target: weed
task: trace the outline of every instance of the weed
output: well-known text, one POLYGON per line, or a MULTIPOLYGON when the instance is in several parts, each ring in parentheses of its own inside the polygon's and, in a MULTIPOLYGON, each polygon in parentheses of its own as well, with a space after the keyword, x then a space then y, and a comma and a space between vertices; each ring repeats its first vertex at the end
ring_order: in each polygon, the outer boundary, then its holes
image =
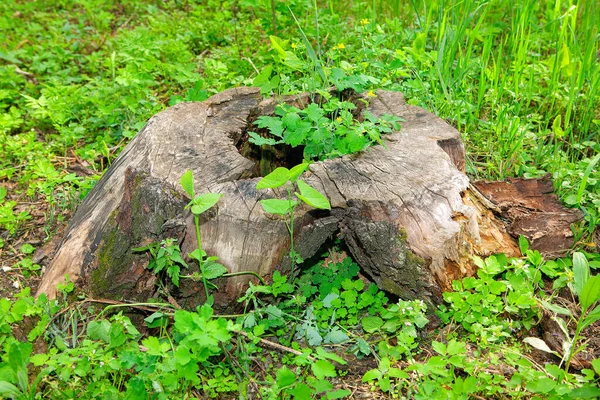
POLYGON ((266 128, 272 137, 263 138, 254 132, 249 132, 249 141, 257 145, 274 145, 284 143, 294 148, 300 146, 304 147, 304 160, 321 160, 359 152, 376 143, 384 145, 381 134, 400 129, 399 118, 388 114, 378 118, 365 111, 364 122, 359 122, 354 119, 352 112, 356 107, 352 102, 339 100, 328 95, 329 100, 321 106, 315 103, 310 104, 302 110, 290 105, 280 105, 275 108, 275 116, 260 116, 255 123, 259 128, 266 128))
POLYGON ((265 212, 286 217, 285 223, 290 237, 290 250, 289 255, 291 262, 291 275, 293 280, 295 265, 303 262, 302 256, 294 251, 294 213, 297 206, 302 202, 312 207, 319 209, 325 209, 329 210, 331 207, 328 200, 322 194, 299 178, 304 171, 309 167, 309 163, 303 163, 293 167, 291 170, 284 167, 279 167, 259 181, 256 187, 258 190, 263 189, 273 189, 281 187, 285 187, 287 195, 287 199, 271 199, 259 200, 265 212), (294 192, 295 197, 299 200, 292 199, 292 192, 296 186, 301 193, 294 192))

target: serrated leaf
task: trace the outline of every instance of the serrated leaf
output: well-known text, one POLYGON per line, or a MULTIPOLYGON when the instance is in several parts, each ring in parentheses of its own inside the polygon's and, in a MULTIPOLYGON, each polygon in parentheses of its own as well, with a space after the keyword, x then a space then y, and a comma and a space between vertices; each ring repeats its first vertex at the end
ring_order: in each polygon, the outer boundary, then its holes
POLYGON ((161 356, 165 354, 169 350, 170 346, 168 343, 164 342, 161 343, 158 338, 151 336, 142 341, 143 346, 147 348, 146 349, 147 353, 151 355, 161 356))
POLYGON ((547 393, 551 391, 558 384, 555 380, 548 378, 545 377, 527 382, 526 387, 529 390, 535 393, 547 393))
POLYGON ((88 323, 87 328, 87 334, 90 340, 95 340, 101 339, 106 342, 110 342, 110 335, 111 323, 105 319, 101 321, 92 321, 88 323))
POLYGON ((185 192, 193 199, 194 197, 194 184, 193 173, 191 170, 187 170, 181 177, 180 179, 180 183, 185 192))
POLYGON ((447 349, 447 351, 448 355, 452 356, 453 355, 457 355, 466 353, 466 347, 465 343, 457 341, 458 340, 452 339, 448 342, 447 349))
POLYGON ((294 395, 294 400, 307 400, 311 399, 312 390, 308 385, 301 383, 291 390, 290 389, 290 394, 294 395))
POLYGON ((193 214, 198 215, 202 214, 207 210, 214 206, 222 196, 222 194, 214 193, 207 193, 195 197, 192 201, 192 205, 191 210, 193 214))
POLYGON ((286 144, 290 145, 292 147, 296 147, 306 142, 311 132, 312 128, 311 124, 305 123, 301 123, 297 127, 293 129, 291 128, 286 130, 283 137, 286 144))
POLYGON ((383 321, 380 317, 376 316, 369 316, 362 319, 361 322, 364 331, 368 333, 372 333, 376 331, 382 327, 383 323, 383 321))
POLYGON ((269 174, 261 179, 257 184, 256 189, 259 190, 269 188, 275 188, 280 187, 287 183, 288 180, 290 180, 290 170, 284 167, 278 167, 269 174))
POLYGON ((319 358, 324 358, 332 360, 342 365, 346 365, 346 361, 341 357, 337 354, 332 352, 328 352, 321 347, 316 348, 316 353, 319 358))
POLYGON ((325 196, 318 191, 307 184, 303 180, 298 180, 297 184, 301 194, 296 193, 296 196, 301 200, 307 204, 315 208, 320 209, 325 209, 330 210, 331 206, 329 202, 325 196))
POLYGON ((579 299, 583 312, 587 311, 587 309, 597 301, 600 300, 600 275, 596 275, 588 278, 583 287, 579 296, 579 299))
POLYGON ((548 353, 554 354, 555 352, 547 345, 545 341, 536 337, 526 337, 523 341, 528 344, 537 349, 548 353))
POLYGON ((313 373, 317 379, 323 379, 326 377, 335 377, 336 373, 335 368, 333 364, 326 360, 319 360, 311 365, 311 369, 313 373))
POLYGON ((279 138, 282 138, 284 129, 282 120, 277 117, 265 116, 261 116, 256 120, 254 124, 261 128, 267 128, 271 134, 279 138))
POLYGON ((244 320, 243 324, 244 328, 253 328, 255 325, 256 327, 256 318, 254 314, 255 313, 249 313, 244 320))
POLYGON ((331 302, 336 299, 340 297, 337 293, 332 293, 334 292, 330 293, 323 299, 323 305, 325 308, 329 308, 332 306, 331 302))
POLYGON ((281 388, 286 388, 284 387, 290 386, 296 382, 297 378, 295 373, 294 373, 284 366, 276 372, 276 381, 277 385, 281 388))
POLYGON ((216 279, 217 278, 223 275, 228 272, 226 268, 221 264, 213 262, 208 262, 204 264, 203 269, 204 274, 203 277, 208 280, 216 279))
POLYGON ((446 355, 447 351, 447 347, 444 343, 435 341, 433 341, 432 344, 432 348, 439 354, 443 356, 444 355, 446 355))
POLYGON ((311 326, 306 328, 306 338, 310 346, 319 346, 322 342, 323 340, 318 330, 314 327, 311 326))
POLYGON ((277 144, 284 142, 280 140, 276 140, 272 138, 266 138, 261 136, 254 132, 248 132, 249 136, 249 137, 248 141, 258 146, 266 145, 270 145, 273 146, 277 144))
POLYGON ((290 213, 295 203, 294 201, 279 199, 267 199, 263 200, 259 200, 265 212, 278 215, 286 215, 290 213))

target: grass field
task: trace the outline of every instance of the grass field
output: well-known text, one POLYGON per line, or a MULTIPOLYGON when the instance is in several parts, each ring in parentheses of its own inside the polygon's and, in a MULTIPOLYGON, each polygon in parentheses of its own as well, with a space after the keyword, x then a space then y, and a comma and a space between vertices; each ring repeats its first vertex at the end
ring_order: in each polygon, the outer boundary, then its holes
MULTIPOLYGON (((600 265, 596 227, 600 224, 600 2, 588 0, 499 0, 487 1, 401 0, 312 1, 298 0, 172 1, 116 0, 0 1, 0 253, 3 287, 15 286, 10 300, 0 300, 0 398, 71 398, 83 390, 89 398, 339 398, 363 394, 377 398, 593 398, 599 395, 600 343, 584 368, 568 368, 580 345, 597 333, 599 280, 592 276, 600 265), (122 315, 93 319, 80 299, 59 304, 31 297, 27 290, 12 297, 40 272, 31 254, 55 233, 115 158, 152 115, 181 101, 202 101, 221 90, 238 86, 260 86, 265 97, 326 89, 336 82, 336 73, 366 91, 378 88, 402 91, 409 103, 432 111, 461 131, 467 150, 467 173, 473 178, 539 177, 551 173, 557 194, 566 205, 583 210, 584 222, 573 228, 577 244, 571 257, 544 261, 530 249, 518 260, 495 259, 485 262, 482 274, 457 285, 438 314, 443 322, 438 331, 417 335, 415 328, 425 325, 419 304, 385 305, 383 292, 361 287, 351 265, 344 266, 348 283, 336 282, 338 294, 346 291, 369 300, 349 318, 330 323, 318 293, 304 294, 302 307, 314 306, 323 335, 344 331, 346 350, 370 366, 354 377, 333 349, 285 341, 282 331, 307 319, 291 306, 296 293, 292 285, 279 293, 277 322, 261 323, 258 312, 270 306, 254 297, 256 323, 212 317, 209 305, 197 313, 184 311, 168 312, 163 309, 149 324, 153 330, 143 335, 122 315), (540 358, 523 339, 536 334, 543 312, 560 314, 566 335, 564 353, 540 358), (272 353, 259 347, 259 338, 277 341, 305 355, 272 353), (204 344, 195 349, 183 338, 191 332, 201 336, 204 344), (397 322, 396 330, 385 330, 379 320, 397 322), (556 300, 559 292, 571 302, 556 300), (369 324, 359 323, 363 311, 369 324)), ((304 277, 320 287, 314 271, 304 277)), ((527 342, 539 350, 540 342, 527 342)))

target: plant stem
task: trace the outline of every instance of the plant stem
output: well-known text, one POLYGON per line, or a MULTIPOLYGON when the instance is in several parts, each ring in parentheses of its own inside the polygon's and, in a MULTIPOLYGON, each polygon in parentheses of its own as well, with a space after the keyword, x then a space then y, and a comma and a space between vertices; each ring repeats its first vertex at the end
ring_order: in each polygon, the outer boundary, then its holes
MULTIPOLYGON (((262 277, 255 272, 251 271, 241 271, 237 272, 227 273, 220 276, 221 277, 229 277, 247 275, 251 275, 257 278, 263 285, 267 285, 267 284, 262 277)), ((180 278, 187 279, 198 279, 191 275, 180 275, 180 278)))
POLYGON ((203 285, 205 289, 206 299, 208 302, 209 295, 207 283, 204 272, 203 259, 203 254, 201 243, 201 234, 199 226, 199 216, 194 214, 194 219, 196 235, 197 242, 199 253, 198 261, 202 279, 203 285))
MULTIPOLYGON (((289 224, 286 224, 290 235, 290 247, 291 269, 290 279, 293 284, 294 278, 294 273, 296 256, 294 246, 294 216, 295 206, 290 209, 289 215, 289 224)), ((288 195, 288 201, 291 202, 291 190, 289 186, 286 186, 287 191, 288 195)))
POLYGON ((256 277, 263 285, 267 285, 263 278, 259 275, 256 273, 252 271, 238 271, 240 272, 227 273, 221 276, 224 277, 240 276, 245 275, 252 275, 256 277))

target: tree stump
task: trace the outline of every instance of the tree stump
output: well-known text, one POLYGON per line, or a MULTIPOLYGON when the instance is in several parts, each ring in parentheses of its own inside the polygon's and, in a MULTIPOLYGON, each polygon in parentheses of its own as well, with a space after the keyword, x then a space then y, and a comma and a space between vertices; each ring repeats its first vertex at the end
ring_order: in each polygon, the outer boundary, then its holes
MULTIPOLYGON (((204 250, 210 255, 217 255, 230 272, 252 271, 268 278, 275 270, 289 271, 289 235, 282 220, 264 212, 258 201, 265 198, 286 196, 281 190, 256 191, 266 153, 247 142, 248 131, 258 116, 272 113, 278 101, 274 99, 263 100, 257 88, 238 88, 225 91, 201 103, 181 103, 154 116, 123 151, 78 209, 57 252, 44 275, 38 292, 54 295, 56 285, 66 273, 84 290, 95 296, 117 299, 144 300, 155 294, 155 276, 145 268, 149 255, 131 252, 134 248, 169 237, 177 238, 185 255, 196 247, 192 216, 183 207, 188 202, 179 184, 180 176, 190 168, 194 173, 196 193, 224 193, 218 204, 201 218, 201 230, 204 250)), ((472 255, 486 256, 500 251, 512 256, 518 251, 514 241, 488 209, 483 198, 470 190, 468 177, 464 174, 464 148, 458 132, 433 114, 405 103, 401 93, 378 91, 367 107, 375 115, 390 113, 406 119, 400 131, 384 136, 386 147, 375 146, 359 154, 313 163, 302 178, 326 196, 332 205, 332 211, 318 211, 301 206, 296 209, 295 247, 305 260, 318 253, 329 238, 339 235, 355 260, 380 288, 406 299, 422 299, 431 304, 440 303, 442 292, 450 287, 452 281, 474 273, 472 255)), ((221 280, 215 295, 216 303, 224 306, 232 303, 246 289, 249 277, 240 276, 221 280)), ((192 306, 202 301, 204 290, 199 282, 183 280, 180 288, 173 288, 180 304, 192 306)), ((285 148, 271 149, 272 167, 282 165, 289 167, 301 161, 301 152, 285 148)), ((307 94, 282 99, 289 103, 306 105, 310 100, 307 94)), ((368 97, 356 94, 357 105, 368 97)))

